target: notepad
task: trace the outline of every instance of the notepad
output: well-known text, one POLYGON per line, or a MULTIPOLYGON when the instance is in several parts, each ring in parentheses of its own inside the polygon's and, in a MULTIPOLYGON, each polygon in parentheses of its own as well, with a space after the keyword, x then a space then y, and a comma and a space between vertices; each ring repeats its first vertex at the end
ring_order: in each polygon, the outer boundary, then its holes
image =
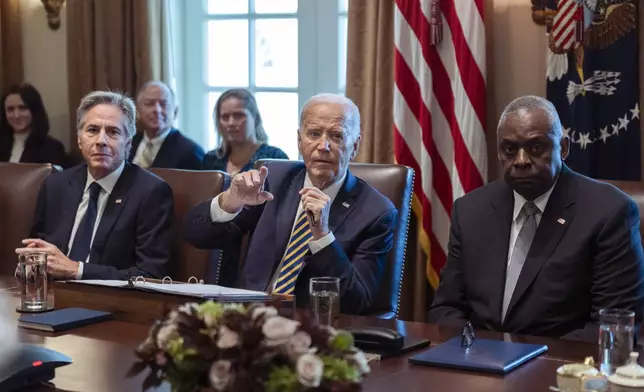
POLYGON ((54 332, 58 332, 70 329, 93 324, 113 319, 113 315, 107 312, 78 308, 67 308, 49 312, 33 315, 23 315, 18 320, 18 325, 24 328, 31 329, 54 332))
POLYGON ((544 345, 530 344, 482 339, 476 339, 471 347, 467 348, 461 347, 461 336, 451 339, 408 359, 411 364, 443 367, 487 373, 505 374, 522 364, 547 351, 548 347, 544 345))

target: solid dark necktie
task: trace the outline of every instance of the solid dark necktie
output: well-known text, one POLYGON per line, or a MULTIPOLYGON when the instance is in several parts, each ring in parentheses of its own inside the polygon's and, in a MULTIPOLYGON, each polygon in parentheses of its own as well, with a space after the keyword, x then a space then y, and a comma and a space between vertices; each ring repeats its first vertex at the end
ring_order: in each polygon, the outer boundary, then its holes
POLYGON ((75 236, 69 258, 74 261, 85 262, 90 252, 90 248, 94 227, 97 217, 98 207, 97 205, 98 197, 102 188, 97 182, 93 182, 89 187, 90 196, 86 212, 80 223, 75 236))

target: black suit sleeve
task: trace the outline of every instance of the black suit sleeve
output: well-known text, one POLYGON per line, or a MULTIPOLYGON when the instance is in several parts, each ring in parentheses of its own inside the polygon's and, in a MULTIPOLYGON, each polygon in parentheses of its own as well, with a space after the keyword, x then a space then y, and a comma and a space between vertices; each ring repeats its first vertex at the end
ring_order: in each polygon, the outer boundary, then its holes
POLYGON ((429 322, 444 325, 462 327, 465 323, 470 312, 470 308, 466 299, 463 266, 461 260, 461 238, 460 225, 458 213, 458 199, 453 204, 447 263, 441 271, 440 276, 440 282, 435 294, 435 298, 429 312, 429 322))
POLYGON ((311 277, 328 276, 340 278, 340 292, 343 293, 340 303, 342 313, 359 314, 369 310, 372 306, 383 277, 387 255, 393 246, 394 230, 397 217, 397 209, 390 209, 375 220, 357 246, 355 253, 351 259, 347 256, 338 240, 336 240, 318 252, 309 256, 305 265, 297 281, 308 285, 311 277))
POLYGON ((38 238, 47 241, 45 237, 46 229, 46 199, 47 177, 43 182, 40 188, 37 198, 36 204, 30 236, 32 238, 38 238))
POLYGON ((562 337, 566 339, 597 342, 598 332, 599 310, 603 308, 616 308, 629 309, 635 311, 635 321, 636 325, 635 336, 637 336, 642 317, 644 302, 644 256, 641 244, 639 210, 636 204, 630 199, 617 210, 610 214, 609 218, 600 232, 596 240, 592 263, 591 294, 591 306, 590 321, 581 329, 575 330, 562 337))
POLYGON ((149 196, 142 201, 137 218, 135 254, 135 260, 136 266, 123 270, 118 270, 112 266, 87 263, 83 267, 83 279, 104 279, 125 280, 132 276, 140 276, 158 278, 164 277, 167 272, 166 268, 171 257, 173 238, 172 228, 173 220, 173 191, 167 183, 161 183, 150 192, 149 196))
POLYGON ((184 227, 184 240, 199 249, 220 249, 225 248, 232 242, 236 241, 249 231, 253 231, 263 211, 265 204, 254 206, 246 206, 242 210, 232 221, 226 222, 212 222, 210 214, 210 206, 213 199, 209 199, 192 208, 185 218, 184 227))
POLYGON ((188 170, 202 170, 202 163, 205 153, 203 149, 198 145, 194 144, 189 152, 185 156, 181 162, 178 168, 188 170))

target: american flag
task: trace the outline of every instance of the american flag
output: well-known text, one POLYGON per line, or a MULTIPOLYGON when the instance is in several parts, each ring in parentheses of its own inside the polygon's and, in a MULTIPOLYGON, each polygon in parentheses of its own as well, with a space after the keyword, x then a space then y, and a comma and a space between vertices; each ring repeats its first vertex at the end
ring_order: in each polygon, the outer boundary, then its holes
POLYGON ((487 173, 487 155, 484 128, 486 114, 485 55, 485 29, 483 15, 484 0, 396 0, 395 15, 395 68, 394 113, 395 154, 397 163, 412 167, 422 180, 415 182, 413 210, 418 217, 422 227, 419 240, 428 258, 426 275, 434 288, 438 282, 438 273, 446 261, 452 203, 456 198, 484 184, 487 173))

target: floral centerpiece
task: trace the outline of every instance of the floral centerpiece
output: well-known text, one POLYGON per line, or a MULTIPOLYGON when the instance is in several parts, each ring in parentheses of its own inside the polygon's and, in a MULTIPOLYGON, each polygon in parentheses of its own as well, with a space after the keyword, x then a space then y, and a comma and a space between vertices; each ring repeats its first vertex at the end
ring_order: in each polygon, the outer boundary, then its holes
POLYGON ((362 379, 370 370, 364 353, 354 347, 353 336, 347 332, 315 324, 307 320, 297 321, 279 316, 275 307, 257 304, 246 307, 236 304, 224 304, 208 301, 200 304, 190 303, 183 305, 169 313, 167 317, 153 326, 147 338, 136 350, 139 361, 134 364, 127 375, 132 377, 148 369, 149 373, 143 382, 143 390, 157 386, 167 380, 175 392, 245 391, 289 392, 312 391, 360 391, 362 379))

